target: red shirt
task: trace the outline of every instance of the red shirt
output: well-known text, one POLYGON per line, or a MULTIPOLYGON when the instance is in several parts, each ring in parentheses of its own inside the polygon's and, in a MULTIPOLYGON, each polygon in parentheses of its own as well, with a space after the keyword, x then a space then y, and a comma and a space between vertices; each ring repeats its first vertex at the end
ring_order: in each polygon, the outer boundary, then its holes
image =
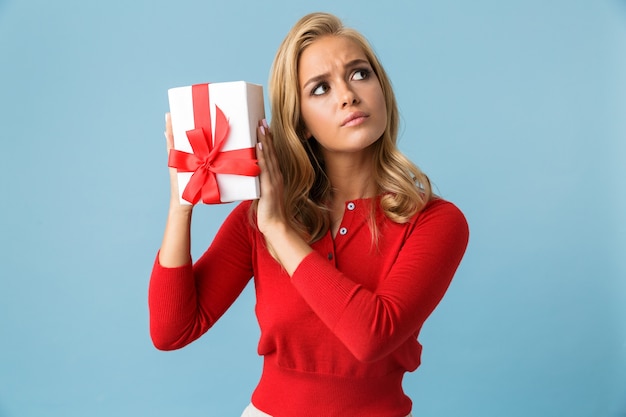
POLYGON ((231 305, 253 276, 257 300, 256 313, 261 331, 258 353, 264 356, 263 375, 251 399, 255 406, 274 417, 338 416, 345 417, 401 417, 411 413, 411 401, 404 393, 401 386, 404 373, 415 370, 420 365, 421 346, 417 339, 421 326, 443 297, 466 249, 469 233, 465 217, 452 203, 439 199, 433 200, 406 224, 393 223, 378 209, 376 215, 379 232, 378 244, 373 244, 368 221, 371 199, 348 201, 339 231, 334 239, 329 232, 320 240, 312 244, 314 251, 303 260, 291 278, 267 251, 263 237, 249 220, 250 201, 237 206, 223 224, 210 247, 195 264, 176 268, 163 268, 156 260, 150 281, 149 298, 151 335, 156 348, 167 350, 180 348, 195 340, 208 330, 231 305))

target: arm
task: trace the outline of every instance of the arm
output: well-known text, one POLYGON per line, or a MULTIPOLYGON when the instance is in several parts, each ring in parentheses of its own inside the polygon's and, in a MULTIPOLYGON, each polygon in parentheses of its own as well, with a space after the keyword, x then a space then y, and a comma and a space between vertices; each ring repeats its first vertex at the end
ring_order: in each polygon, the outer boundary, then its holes
MULTIPOLYGON (((159 252, 159 263, 165 267, 177 267, 185 265, 191 262, 190 249, 190 230, 193 205, 180 205, 176 168, 169 168, 170 180, 170 202, 168 216, 161 248, 159 252)), ((166 123, 165 135, 168 154, 173 147, 173 138, 170 114, 168 112, 165 119, 166 123)))
POLYGON ((160 350, 171 350, 181 348, 197 339, 213 326, 238 297, 252 276, 252 240, 248 218, 249 203, 242 203, 233 210, 221 227, 210 246, 195 264, 188 263, 179 267, 169 268, 162 265, 159 261, 160 255, 155 261, 149 285, 150 332, 154 345, 160 350))
POLYGON ((443 297, 466 249, 469 233, 466 220, 460 211, 450 203, 442 202, 421 213, 414 228, 404 243, 388 275, 383 278, 375 291, 369 291, 358 284, 350 277, 334 268, 323 257, 316 253, 306 257, 293 274, 292 281, 299 292, 320 318, 358 359, 364 361, 374 361, 388 355, 418 331, 443 297))
MULTIPOLYGON (((243 205, 235 209, 216 236, 212 245, 193 267, 190 252, 190 233, 192 206, 179 204, 178 184, 175 169, 170 168, 170 207, 162 244, 152 271, 149 290, 150 332, 154 345, 161 350, 177 349, 195 340, 210 328, 240 294, 251 276, 250 241, 245 224, 240 218, 247 218, 247 212, 243 205)), ((170 117, 166 115, 166 134, 168 152, 173 146, 173 141, 170 117)))

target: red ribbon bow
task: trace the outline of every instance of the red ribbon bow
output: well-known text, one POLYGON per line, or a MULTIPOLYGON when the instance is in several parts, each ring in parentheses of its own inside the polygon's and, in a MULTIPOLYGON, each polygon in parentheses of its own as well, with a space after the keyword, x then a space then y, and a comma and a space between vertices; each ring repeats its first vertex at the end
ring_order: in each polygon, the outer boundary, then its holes
POLYGON ((182 198, 190 203, 195 204, 201 200, 206 204, 221 203, 220 194, 215 174, 231 174, 255 177, 261 172, 256 159, 254 148, 247 148, 221 152, 221 149, 226 141, 229 131, 228 121, 222 110, 216 106, 215 111, 215 138, 212 137, 208 84, 192 85, 192 93, 195 128, 186 132, 186 133, 194 153, 189 153, 178 150, 171 149, 168 162, 169 167, 177 168, 178 172, 193 172, 191 177, 182 194, 182 198))

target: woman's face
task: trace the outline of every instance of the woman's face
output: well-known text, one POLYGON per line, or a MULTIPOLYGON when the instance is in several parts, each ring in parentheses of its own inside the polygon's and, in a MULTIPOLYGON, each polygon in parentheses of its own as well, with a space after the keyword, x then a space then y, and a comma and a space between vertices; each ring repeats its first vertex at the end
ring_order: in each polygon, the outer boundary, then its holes
POLYGON ((357 153, 366 149, 381 137, 386 127, 387 117, 385 100, 380 83, 361 47, 354 41, 346 37, 336 36, 324 36, 315 41, 302 52, 298 64, 298 73, 301 114, 305 127, 307 136, 313 136, 320 143, 326 157, 331 153, 357 153))

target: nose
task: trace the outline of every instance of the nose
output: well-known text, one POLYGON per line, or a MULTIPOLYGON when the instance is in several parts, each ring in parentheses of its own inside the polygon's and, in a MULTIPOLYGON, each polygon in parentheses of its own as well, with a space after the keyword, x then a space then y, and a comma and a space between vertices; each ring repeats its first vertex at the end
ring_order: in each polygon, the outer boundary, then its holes
POLYGON ((355 104, 358 104, 360 100, 357 94, 351 86, 347 83, 343 83, 343 84, 340 88, 339 96, 342 108, 348 107, 355 104))

